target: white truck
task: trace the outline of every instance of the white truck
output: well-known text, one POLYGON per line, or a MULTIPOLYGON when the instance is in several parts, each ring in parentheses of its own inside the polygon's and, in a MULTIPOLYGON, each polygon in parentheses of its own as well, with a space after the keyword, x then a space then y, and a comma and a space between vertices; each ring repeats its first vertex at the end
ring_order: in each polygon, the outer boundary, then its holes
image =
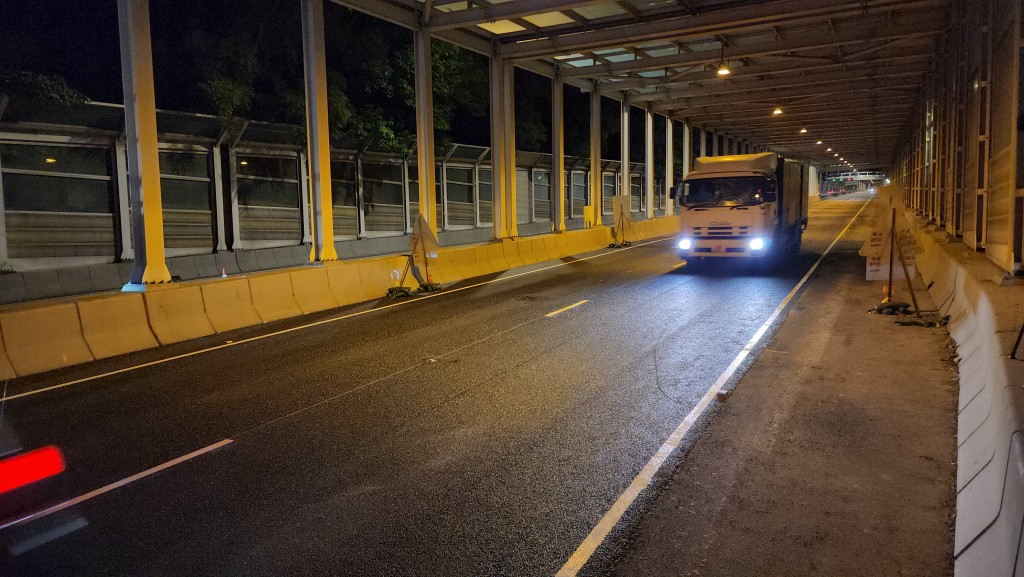
POLYGON ((697 158, 691 171, 673 194, 679 207, 681 231, 676 246, 679 257, 691 262, 706 258, 736 257, 759 258, 799 252, 802 234, 807 222, 809 184, 807 164, 769 152, 753 154, 697 158))

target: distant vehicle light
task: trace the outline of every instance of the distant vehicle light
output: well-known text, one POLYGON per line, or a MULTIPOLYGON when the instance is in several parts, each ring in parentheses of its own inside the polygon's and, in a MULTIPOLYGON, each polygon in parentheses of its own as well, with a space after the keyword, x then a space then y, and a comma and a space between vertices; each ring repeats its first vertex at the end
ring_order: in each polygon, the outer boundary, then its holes
POLYGON ((754 238, 749 242, 749 246, 751 250, 762 250, 764 247, 764 243, 763 239, 759 238, 754 238))
POLYGON ((19 488, 63 472, 65 468, 65 462, 59 449, 54 446, 48 446, 0 460, 0 494, 19 488))
POLYGON ((681 250, 690 250, 692 247, 692 243, 691 239, 681 239, 678 244, 678 248, 681 250))

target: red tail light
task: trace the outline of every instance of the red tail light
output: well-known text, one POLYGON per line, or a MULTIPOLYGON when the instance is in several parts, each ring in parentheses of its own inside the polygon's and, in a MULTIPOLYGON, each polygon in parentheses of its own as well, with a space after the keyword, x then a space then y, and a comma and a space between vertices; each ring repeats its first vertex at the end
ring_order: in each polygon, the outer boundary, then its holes
POLYGON ((49 446, 20 454, 0 461, 0 493, 4 493, 61 473, 65 468, 63 457, 59 449, 54 446, 49 446))

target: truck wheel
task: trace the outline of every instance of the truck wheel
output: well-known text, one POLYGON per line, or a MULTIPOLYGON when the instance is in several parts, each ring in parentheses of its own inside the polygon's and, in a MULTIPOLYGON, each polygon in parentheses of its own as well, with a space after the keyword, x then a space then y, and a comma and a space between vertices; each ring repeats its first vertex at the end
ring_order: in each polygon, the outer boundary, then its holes
POLYGON ((787 250, 787 254, 794 255, 799 254, 801 250, 801 243, 802 237, 801 235, 797 235, 794 241, 789 245, 787 250))

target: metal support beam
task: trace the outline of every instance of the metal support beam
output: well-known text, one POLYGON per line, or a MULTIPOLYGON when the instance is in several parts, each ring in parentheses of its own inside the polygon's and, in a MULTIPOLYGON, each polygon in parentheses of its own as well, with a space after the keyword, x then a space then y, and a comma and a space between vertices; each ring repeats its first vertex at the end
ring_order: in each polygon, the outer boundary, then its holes
POLYGON ((665 197, 665 216, 671 216, 674 208, 670 197, 671 191, 674 185, 674 169, 675 165, 674 136, 673 120, 669 117, 665 117, 665 137, 666 147, 664 188, 663 193, 665 197))
POLYGON ((601 146, 602 137, 601 130, 601 108, 602 102, 600 93, 593 91, 590 97, 590 202, 593 212, 595 226, 603 226, 603 181, 601 157, 602 153, 601 146))
POLYGON ((629 136, 630 128, 630 105, 626 100, 622 100, 620 108, 620 144, 621 156, 620 179, 620 186, 619 195, 628 197, 631 193, 630 186, 630 174, 631 170, 630 161, 630 140, 629 136))
POLYGON ((517 236, 516 211, 515 125, 514 96, 514 69, 511 62, 503 58, 490 58, 490 97, 492 182, 493 236, 496 240, 517 236))
POLYGON ((417 145, 418 196, 420 213, 428 224, 431 231, 436 235, 437 231, 436 179, 434 135, 434 115, 432 87, 431 35, 427 31, 414 31, 414 39, 415 85, 417 145))
POLYGON ((553 226, 555 232, 565 231, 566 195, 565 161, 564 156, 564 82, 557 76, 552 82, 552 162, 551 187, 554 212, 553 217, 553 226))
POLYGON ((650 219, 654 217, 654 190, 655 170, 654 163, 654 122, 653 115, 650 109, 645 109, 644 113, 645 121, 645 145, 644 154, 645 174, 644 185, 645 211, 646 217, 650 219))
POLYGON ((119 29, 125 118, 125 129, 130 197, 133 229, 135 265, 130 275, 130 285, 171 282, 171 277, 165 259, 162 200, 161 198, 159 156, 150 33, 149 0, 118 0, 119 29))
MULTIPOLYGON (((338 259, 334 243, 333 208, 331 183, 330 148, 328 114, 324 29, 323 0, 302 0, 301 5, 306 103, 307 137, 307 150, 312 238, 310 260, 314 262, 338 259)), ((429 37, 427 48, 429 54, 429 37)))

